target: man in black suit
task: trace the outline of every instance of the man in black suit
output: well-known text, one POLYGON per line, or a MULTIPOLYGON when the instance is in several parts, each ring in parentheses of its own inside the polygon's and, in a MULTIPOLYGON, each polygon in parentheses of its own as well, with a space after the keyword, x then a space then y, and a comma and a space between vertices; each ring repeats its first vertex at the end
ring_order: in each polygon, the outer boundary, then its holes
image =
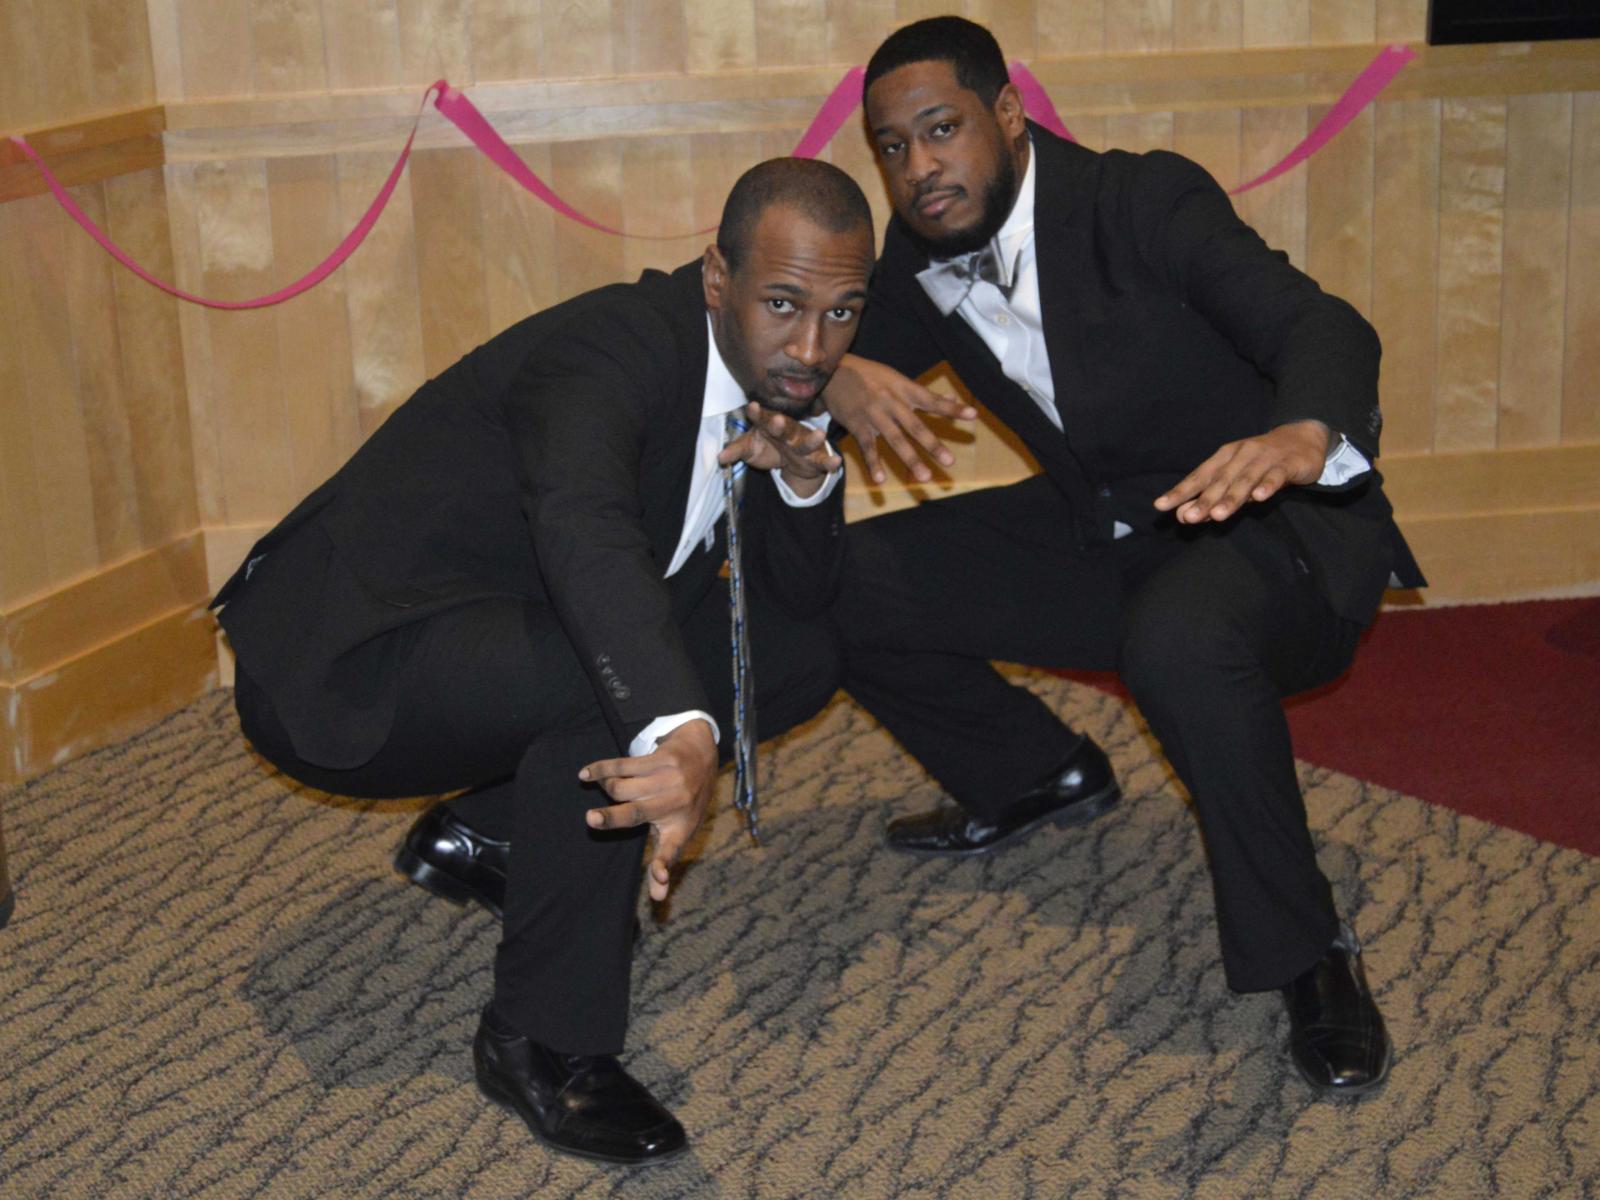
POLYGON ((734 725, 721 467, 746 474, 738 526, 761 731, 772 735, 814 714, 835 690, 839 658, 825 617, 841 561, 841 464, 826 445, 815 401, 855 335, 874 252, 869 205, 853 180, 828 164, 783 158, 753 167, 730 193, 717 241, 698 262, 580 296, 506 330, 418 391, 322 486, 261 541, 216 599, 238 662, 237 704, 244 732, 262 754, 292 777, 342 795, 389 796, 474 789, 423 814, 396 859, 413 881, 457 901, 475 900, 504 918, 493 989, 473 1046, 479 1087, 555 1148, 610 1161, 653 1162, 685 1148, 682 1126, 616 1062, 624 1040, 642 835, 654 828, 650 895, 665 899, 674 862, 702 819, 734 725), (727 416, 743 413, 755 428, 725 441, 727 416))
POLYGON ((1121 795, 1104 753, 1024 690, 1005 684, 988 659, 1119 671, 1196 805, 1210 860, 1227 981, 1240 992, 1283 988, 1291 1016, 1293 1061, 1324 1094, 1354 1095, 1381 1085, 1393 1053, 1348 927, 1341 925, 1308 832, 1281 697, 1329 681, 1345 669, 1387 583, 1422 584, 1371 465, 1378 451, 1378 340, 1364 319, 1266 247, 1203 169, 1173 153, 1094 153, 1029 124, 989 31, 959 18, 936 18, 899 29, 876 52, 866 72, 866 115, 895 208, 858 342, 825 397, 832 414, 859 437, 877 479, 879 434, 927 479, 918 450, 951 462, 915 410, 975 416, 909 382, 943 360, 1028 445, 1044 474, 1011 487, 982 490, 853 526, 837 619, 846 645, 846 684, 962 806, 892 822, 887 839, 896 850, 933 855, 979 854, 1046 823, 1079 824, 1107 811, 1121 795))

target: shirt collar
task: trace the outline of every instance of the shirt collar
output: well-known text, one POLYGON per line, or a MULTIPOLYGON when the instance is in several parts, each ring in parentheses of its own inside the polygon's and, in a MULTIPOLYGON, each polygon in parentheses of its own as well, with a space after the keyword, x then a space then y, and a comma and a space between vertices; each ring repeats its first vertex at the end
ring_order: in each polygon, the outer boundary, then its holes
POLYGON ((702 407, 702 420, 727 414, 743 407, 747 402, 747 397, 727 367, 718 349, 709 312, 706 317, 708 344, 708 360, 702 407))

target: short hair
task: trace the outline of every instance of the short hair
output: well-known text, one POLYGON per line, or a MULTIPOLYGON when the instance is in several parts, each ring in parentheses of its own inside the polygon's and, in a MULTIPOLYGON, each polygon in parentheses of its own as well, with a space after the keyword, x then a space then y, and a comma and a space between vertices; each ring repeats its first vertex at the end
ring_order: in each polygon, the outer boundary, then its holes
POLYGON ((789 206, 821 228, 840 234, 865 225, 870 235, 873 223, 870 205, 858 184, 844 170, 819 160, 788 157, 767 160, 747 170, 734 185, 725 203, 716 242, 730 272, 735 271, 745 256, 756 227, 764 211, 775 205, 789 206))
POLYGON ((866 68, 863 87, 867 90, 880 77, 900 67, 926 61, 949 62, 960 86, 975 93, 985 106, 992 107, 1001 91, 1010 80, 1005 60, 997 40, 986 27, 957 16, 942 16, 917 21, 896 30, 874 52, 866 68))

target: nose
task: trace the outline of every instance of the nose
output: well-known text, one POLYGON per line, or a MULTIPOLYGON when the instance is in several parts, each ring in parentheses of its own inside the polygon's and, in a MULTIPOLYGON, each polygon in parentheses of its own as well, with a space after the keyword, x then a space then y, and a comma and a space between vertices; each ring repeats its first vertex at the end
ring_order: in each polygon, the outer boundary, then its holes
POLYGON ((904 173, 907 184, 917 186, 938 173, 939 165, 935 155, 919 140, 913 139, 908 143, 904 160, 904 173))
POLYGON ((808 368, 816 366, 823 361, 824 355, 823 341, 818 321, 806 321, 799 324, 792 338, 785 347, 785 353, 797 363, 808 368))

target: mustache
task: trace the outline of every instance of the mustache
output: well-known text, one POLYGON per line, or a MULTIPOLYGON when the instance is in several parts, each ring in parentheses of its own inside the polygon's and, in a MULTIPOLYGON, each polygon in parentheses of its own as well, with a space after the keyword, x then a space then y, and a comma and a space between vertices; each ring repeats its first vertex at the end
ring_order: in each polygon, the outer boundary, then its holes
POLYGON ((938 192, 962 193, 965 189, 957 185, 944 184, 941 180, 935 180, 916 186, 912 195, 912 203, 919 203, 928 195, 938 192))

